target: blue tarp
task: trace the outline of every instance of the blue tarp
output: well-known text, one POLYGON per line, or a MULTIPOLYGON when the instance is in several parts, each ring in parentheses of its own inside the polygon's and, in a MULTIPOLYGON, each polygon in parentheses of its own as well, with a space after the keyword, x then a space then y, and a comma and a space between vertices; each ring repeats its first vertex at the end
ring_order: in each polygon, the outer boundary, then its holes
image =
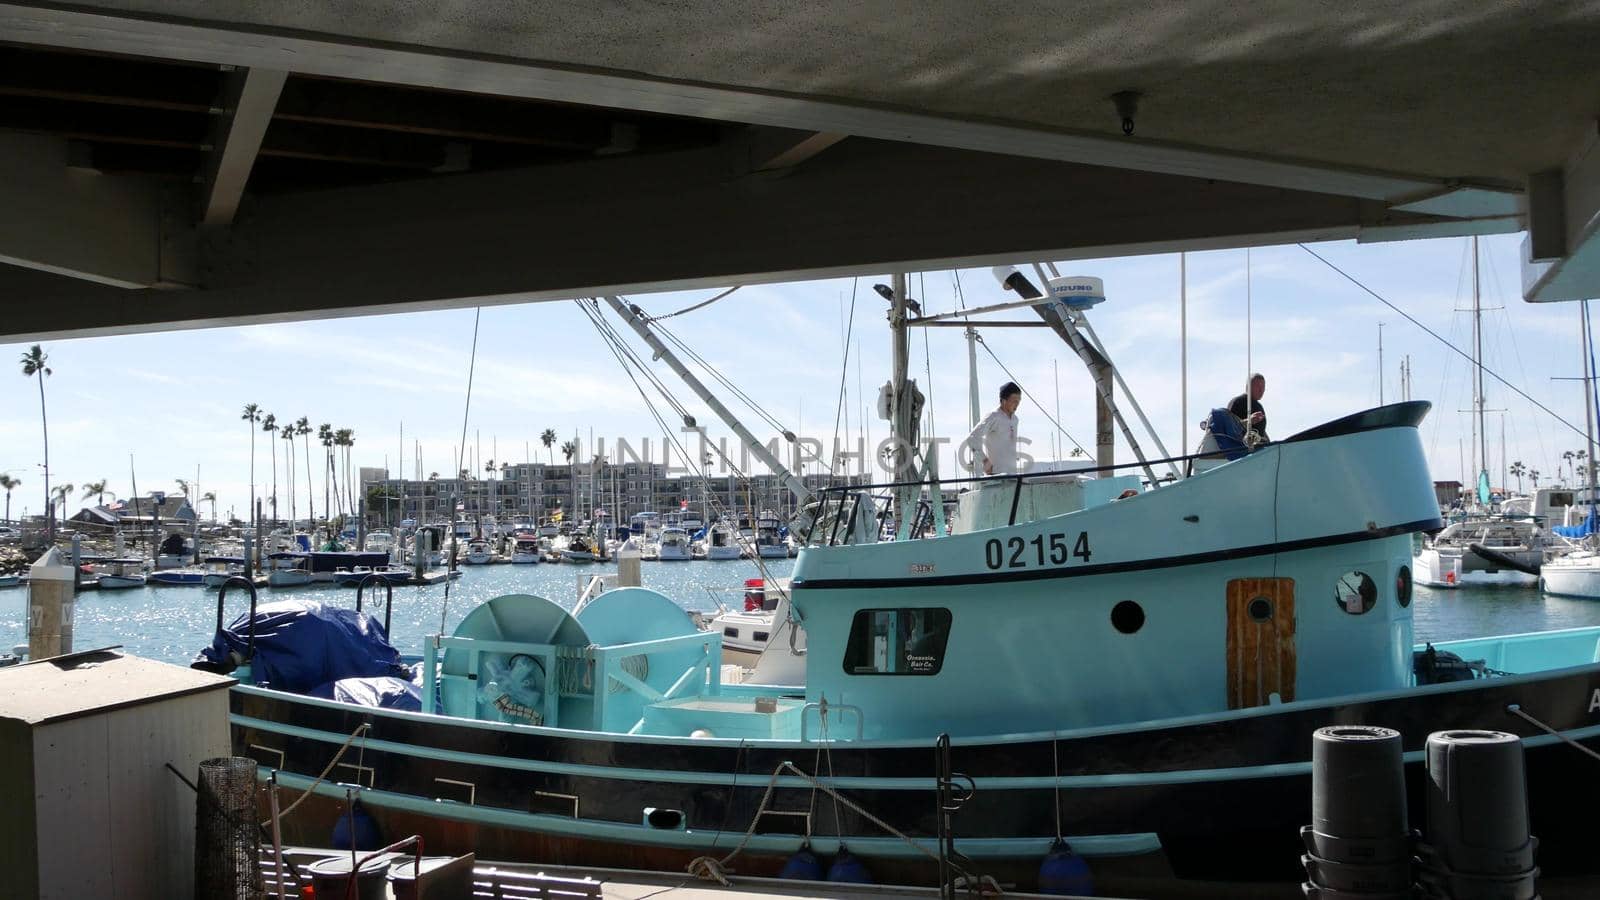
POLYGON ((1206 427, 1215 440, 1218 450, 1222 451, 1230 462, 1248 454, 1249 450, 1243 440, 1244 433, 1240 420, 1225 408, 1214 408, 1210 413, 1207 420, 1206 427))
MULTIPOLYGON (((384 676, 408 677, 410 671, 401 664, 399 653, 390 644, 380 622, 368 614, 351 609, 326 606, 316 601, 292 599, 258 605, 253 625, 255 640, 252 676, 255 683, 290 692, 305 693, 339 679, 384 676)), ((230 654, 245 655, 252 627, 248 612, 217 633, 211 646, 202 650, 196 663, 231 671, 230 654)))
POLYGON ((421 711, 421 688, 407 679, 390 676, 345 678, 319 686, 309 692, 310 696, 370 707, 408 711, 421 711))
POLYGON ((1582 538, 1593 534, 1600 533, 1600 521, 1597 521, 1597 516, 1595 508, 1591 507, 1590 514, 1583 523, 1573 526, 1555 526, 1551 528, 1552 532, 1560 536, 1573 539, 1582 538))

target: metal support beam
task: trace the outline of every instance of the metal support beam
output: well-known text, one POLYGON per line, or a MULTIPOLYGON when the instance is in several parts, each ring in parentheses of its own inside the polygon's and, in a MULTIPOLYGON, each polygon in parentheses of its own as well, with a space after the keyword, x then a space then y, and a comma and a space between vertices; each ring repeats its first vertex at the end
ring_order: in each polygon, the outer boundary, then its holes
MULTIPOLYGON (((190 242, 186 240, 188 219, 178 202, 178 194, 151 179, 106 175, 70 166, 68 142, 59 138, 0 131, 0 196, 0 263, 122 288, 171 287, 189 283, 190 242)), ((60 308, 39 308, 40 313, 60 319, 60 308)))
POLYGON ((1452 186, 1442 179, 1399 173, 1365 171, 1294 160, 1277 160, 1224 150, 1037 127, 1020 122, 981 121, 732 86, 554 66, 443 49, 195 19, 183 20, 128 13, 106 7, 96 10, 15 2, 0 4, 0 32, 9 42, 42 44, 103 52, 302 72, 309 74, 702 118, 920 144, 1398 202, 1452 186))
POLYGON ((213 123, 212 149, 206 164, 200 215, 201 225, 231 225, 287 76, 286 71, 251 68, 232 72, 224 88, 223 116, 213 123))
POLYGON ((1582 144, 1559 173, 1547 172, 1529 178, 1530 232, 1522 247, 1522 274, 1524 299, 1533 302, 1588 299, 1600 294, 1600 120, 1592 124, 1582 144))
MULTIPOLYGON (((728 148, 718 147, 254 198, 248 220, 204 237, 202 291, 162 295, 158 304, 137 293, 113 297, 65 283, 29 281, 35 296, 74 305, 70 322, 46 302, 30 304, 0 319, 0 341, 228 325, 785 281, 902 270, 918 271, 1007 263, 1019 258, 1061 259, 1154 252, 1151 248, 1276 243, 1353 237, 1377 206, 1346 198, 876 141, 850 140, 831 148, 827 163, 774 179, 728 179, 728 148), (983 191, 931 192, 926 186, 961 181, 986 185, 983 191), (883 208, 903 211, 898 228, 883 228, 883 208), (619 258, 616 246, 636 248, 619 258)), ((1377 211, 1385 222, 1428 222, 1430 218, 1377 211)), ((153 227, 141 225, 146 250, 153 253, 153 227)), ((0 269, 0 287, 17 282, 0 269)))

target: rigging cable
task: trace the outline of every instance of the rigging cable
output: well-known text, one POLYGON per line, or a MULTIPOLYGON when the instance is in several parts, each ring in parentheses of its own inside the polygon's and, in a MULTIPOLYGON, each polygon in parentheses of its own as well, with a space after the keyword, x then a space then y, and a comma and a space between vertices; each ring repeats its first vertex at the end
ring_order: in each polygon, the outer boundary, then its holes
POLYGON ((708 299, 671 313, 656 317, 644 316, 646 323, 652 323, 682 315, 708 306, 722 299, 738 290, 742 286, 736 285, 708 299))
MULTIPOLYGON (((1368 294, 1388 307, 1455 353, 1470 361, 1472 357, 1455 346, 1412 316, 1304 244, 1297 244, 1300 248, 1368 294)), ((1498 382, 1576 433, 1583 434, 1584 430, 1579 428, 1492 370, 1484 368, 1484 372, 1492 377, 1498 382)))
POLYGON ((749 408, 781 434, 788 431, 783 424, 711 364, 664 326, 657 325, 656 330, 687 356, 701 366, 705 371, 737 397, 749 408))
MULTIPOLYGON (((463 413, 460 448, 457 460, 457 472, 461 471, 463 458, 465 453, 465 438, 468 426, 476 357, 476 347, 478 340, 481 307, 475 307, 473 333, 469 361, 469 369, 463 413)), ((445 589, 441 606, 441 616, 440 633, 445 631, 452 579, 447 575, 445 582, 445 589)), ((450 564, 452 570, 455 566, 459 542, 456 536, 456 528, 452 525, 451 531, 452 541, 450 564)), ((450 518, 453 523, 455 518, 454 506, 460 502, 459 491, 453 498, 456 502, 452 504, 450 518)))
POLYGON ((853 279, 849 314, 844 337, 844 357, 841 367, 841 375, 838 401, 836 407, 836 415, 833 432, 833 447, 835 454, 831 454, 826 466, 833 475, 837 452, 841 417, 845 417, 845 425, 848 432, 848 418, 845 414, 846 384, 850 359, 850 342, 852 338, 859 277, 853 279))
POLYGON ((1028 398, 1063 435, 1085 456, 1089 456, 1089 452, 1055 420, 1045 408, 1024 389, 1020 388, 1020 383, 1016 378, 987 345, 980 334, 976 341, 1005 373, 1010 381, 1017 384, 1023 395, 1028 398))

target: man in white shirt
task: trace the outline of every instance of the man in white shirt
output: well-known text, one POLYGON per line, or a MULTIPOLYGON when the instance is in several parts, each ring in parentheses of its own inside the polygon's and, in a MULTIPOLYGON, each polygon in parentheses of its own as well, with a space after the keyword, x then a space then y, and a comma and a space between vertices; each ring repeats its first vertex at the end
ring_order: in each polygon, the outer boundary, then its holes
POLYGON ((1000 388, 1000 403, 998 408, 983 419, 964 441, 964 446, 971 448, 973 455, 973 469, 987 475, 1017 473, 1016 450, 1018 423, 1015 413, 1021 401, 1021 389, 1013 382, 1008 382, 1000 388))

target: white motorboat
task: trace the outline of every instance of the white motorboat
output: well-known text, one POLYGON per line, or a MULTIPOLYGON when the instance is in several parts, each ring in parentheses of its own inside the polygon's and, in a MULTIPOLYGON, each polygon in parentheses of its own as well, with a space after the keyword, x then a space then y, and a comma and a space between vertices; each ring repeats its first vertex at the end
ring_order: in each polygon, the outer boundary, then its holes
POLYGON ((530 532, 523 532, 516 535, 514 539, 510 559, 510 563, 519 565, 540 563, 543 554, 541 550, 539 538, 530 532))
POLYGON ((588 536, 581 533, 575 532, 568 536, 567 543, 561 553, 562 561, 576 563, 586 563, 595 562, 598 557, 598 552, 595 544, 588 536))
POLYGON ((741 552, 732 527, 722 520, 710 526, 705 543, 705 559, 716 561, 740 559, 741 552))
POLYGON ((145 560, 137 558, 117 558, 101 561, 94 569, 101 590, 131 589, 145 586, 148 580, 143 568, 145 560))
POLYGON ((243 575, 246 561, 242 556, 211 556, 204 559, 205 573, 202 577, 203 586, 210 589, 220 588, 229 578, 238 575, 243 575))
POLYGON ((494 561, 495 555, 489 541, 481 538, 468 541, 466 553, 463 560, 465 564, 474 565, 487 565, 494 561))
POLYGON ((688 561, 693 558, 691 544, 688 532, 683 527, 676 525, 668 525, 661 530, 657 550, 657 560, 662 561, 688 561))
POLYGON ((788 548, 781 532, 781 523, 777 517, 769 511, 764 511, 756 520, 755 550, 760 557, 765 559, 788 558, 788 548))
POLYGON ((270 587, 277 588, 303 586, 313 582, 313 576, 309 564, 309 557, 306 553, 279 552, 268 555, 268 583, 270 587))

